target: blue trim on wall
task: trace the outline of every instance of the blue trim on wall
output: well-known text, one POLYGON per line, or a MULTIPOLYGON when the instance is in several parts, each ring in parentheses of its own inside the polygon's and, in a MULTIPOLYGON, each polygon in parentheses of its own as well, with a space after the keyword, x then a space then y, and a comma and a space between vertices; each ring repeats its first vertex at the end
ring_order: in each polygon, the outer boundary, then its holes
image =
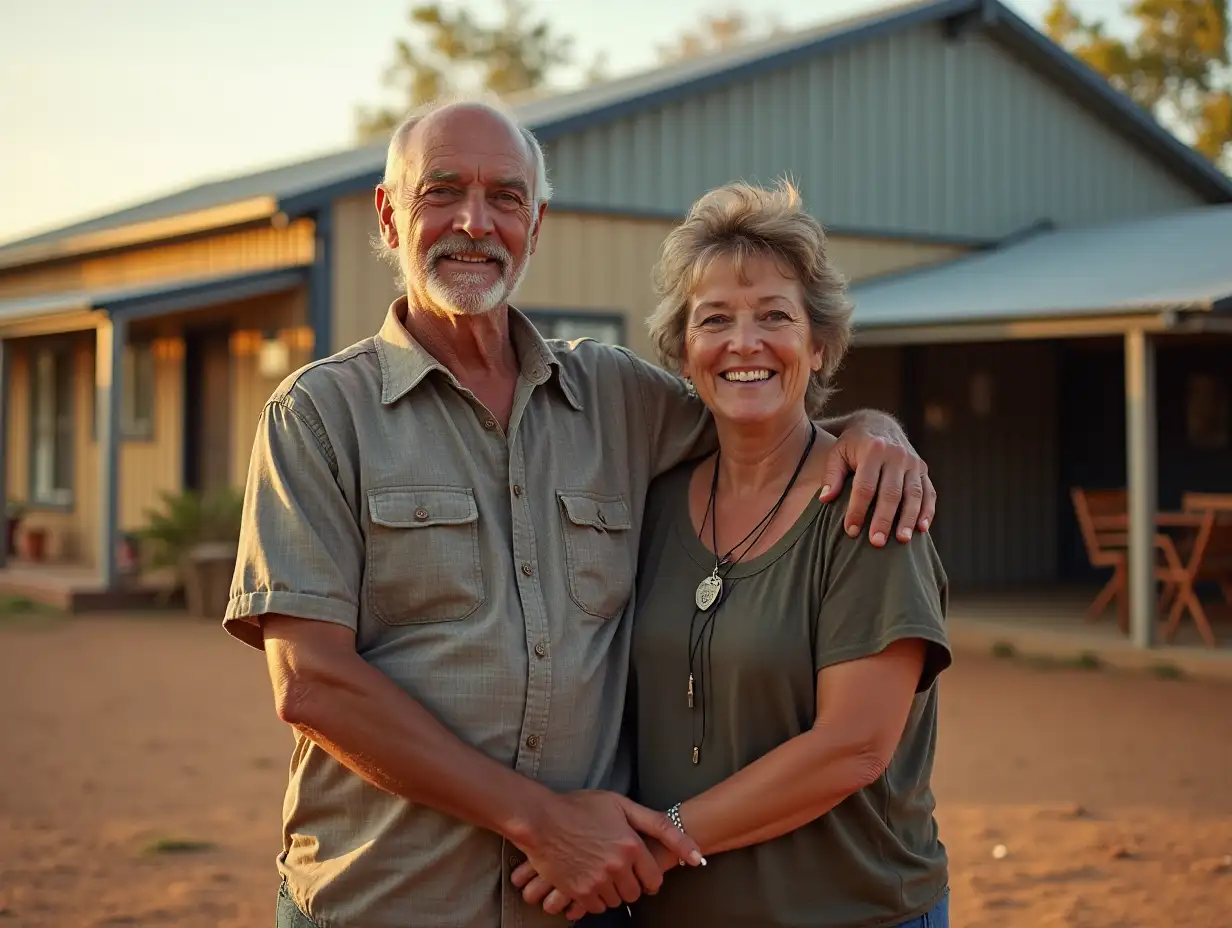
POLYGON ((314 213, 315 235, 314 261, 308 274, 308 316, 314 335, 313 359, 321 359, 332 354, 333 320, 332 265, 333 255, 332 240, 333 236, 332 203, 325 203, 314 213))
MULTIPOLYGON (((978 248, 995 246, 1000 239, 982 237, 938 234, 933 232, 871 227, 863 227, 825 224, 826 233, 831 236, 907 241, 978 248)), ((554 213, 568 213, 637 220, 666 221, 681 223, 686 216, 683 212, 666 209, 624 208, 616 206, 587 204, 565 201, 553 201, 548 212, 549 217, 554 213)))
POLYGON ((111 320, 110 355, 109 363, 110 383, 105 386, 97 386, 95 394, 96 408, 102 411, 96 432, 97 458, 99 469, 99 521, 97 526, 99 547, 98 564, 104 590, 114 590, 119 586, 118 547, 120 523, 119 493, 121 458, 121 403, 124 387, 123 354, 129 339, 129 316, 114 314, 111 320))
POLYGON ((99 300, 97 308, 107 311, 111 316, 129 319, 140 319, 185 310, 238 301, 293 288, 304 283, 308 275, 308 267, 281 268, 206 281, 171 286, 165 289, 151 289, 99 300))
POLYGON ((365 191, 372 192, 383 179, 383 170, 356 175, 316 188, 308 190, 283 198, 279 202, 279 208, 291 221, 312 214, 318 214, 330 209, 334 200, 365 191))

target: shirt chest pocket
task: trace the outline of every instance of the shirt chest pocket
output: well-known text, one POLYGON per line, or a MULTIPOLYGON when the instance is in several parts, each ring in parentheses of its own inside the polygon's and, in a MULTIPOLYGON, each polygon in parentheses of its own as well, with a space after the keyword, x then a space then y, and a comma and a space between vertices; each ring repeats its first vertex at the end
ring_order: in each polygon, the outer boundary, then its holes
POLYGON ((399 625, 460 620, 474 613, 486 599, 479 540, 477 506, 471 489, 433 486, 372 489, 368 492, 369 528, 366 573, 368 604, 374 616, 386 624, 399 625))
POLYGON ((562 491, 558 493, 566 559, 566 571, 571 598, 586 613, 604 619, 613 618, 623 610, 631 592, 635 567, 631 545, 633 541, 631 517, 624 496, 562 491))

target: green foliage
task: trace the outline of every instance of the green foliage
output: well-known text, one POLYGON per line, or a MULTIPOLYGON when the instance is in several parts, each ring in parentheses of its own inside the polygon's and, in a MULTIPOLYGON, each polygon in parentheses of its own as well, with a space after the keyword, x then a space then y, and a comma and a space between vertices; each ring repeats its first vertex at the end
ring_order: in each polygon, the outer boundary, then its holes
POLYGON ((1171 662, 1161 661, 1153 664, 1150 669, 1151 673, 1155 676, 1162 679, 1177 680, 1184 678, 1184 674, 1181 668, 1171 662))
POLYGON ((720 14, 705 14, 697 28, 684 30, 671 43, 658 46, 658 56, 662 62, 669 63, 685 60, 730 49, 749 42, 785 34, 786 30, 773 18, 767 19, 764 26, 758 26, 744 13, 738 10, 720 14))
POLYGON ((171 838, 161 838, 150 842, 145 849, 145 853, 149 855, 194 853, 213 850, 216 846, 214 842, 171 838))
MULTIPOLYGON (((506 98, 545 90, 559 71, 575 63, 572 38, 557 35, 548 18, 532 19, 529 0, 502 0, 502 19, 495 23, 481 22, 467 8, 436 2, 416 4, 409 12, 411 36, 396 40, 394 59, 385 71, 383 84, 401 101, 397 106, 373 109, 361 108, 358 117, 358 135, 363 142, 385 139, 407 112, 424 103, 452 94, 488 90, 506 98)), ((592 80, 602 79, 602 62, 594 63, 587 75, 592 80)))
POLYGON ((1014 659, 1018 654, 1017 650, 1012 643, 998 641, 992 647, 992 654, 995 658, 1002 659, 1014 659))
POLYGON ((1216 163, 1232 149, 1232 72, 1229 68, 1228 0, 1130 0, 1123 10, 1131 26, 1131 36, 1125 39, 1112 35, 1103 20, 1085 19, 1064 0, 1055 0, 1043 21, 1049 36, 1107 78, 1111 84, 1165 123, 1171 122, 1191 136, 1193 147, 1216 163))
POLYGON ((1074 666, 1080 669, 1093 670, 1099 670, 1103 665, 1099 657, 1095 653, 1088 651, 1082 651, 1074 660, 1074 666))
POLYGON ((165 492, 161 496, 161 509, 147 511, 147 525, 137 533, 147 567, 155 569, 170 567, 182 569, 191 551, 198 545, 219 542, 233 543, 239 538, 244 496, 232 488, 224 488, 205 494, 188 491, 180 493, 165 492))

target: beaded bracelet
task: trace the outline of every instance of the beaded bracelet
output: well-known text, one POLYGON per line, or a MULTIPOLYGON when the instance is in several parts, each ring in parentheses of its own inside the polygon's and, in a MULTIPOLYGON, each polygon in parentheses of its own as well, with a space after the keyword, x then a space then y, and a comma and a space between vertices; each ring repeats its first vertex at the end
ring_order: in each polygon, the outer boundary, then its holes
MULTIPOLYGON (((668 809, 666 814, 674 826, 683 834, 687 834, 680 817, 679 811, 681 803, 678 803, 668 809)), ((688 865, 683 859, 678 859, 679 865, 684 866, 688 865)), ((701 861, 702 866, 707 865, 704 856, 701 861)))

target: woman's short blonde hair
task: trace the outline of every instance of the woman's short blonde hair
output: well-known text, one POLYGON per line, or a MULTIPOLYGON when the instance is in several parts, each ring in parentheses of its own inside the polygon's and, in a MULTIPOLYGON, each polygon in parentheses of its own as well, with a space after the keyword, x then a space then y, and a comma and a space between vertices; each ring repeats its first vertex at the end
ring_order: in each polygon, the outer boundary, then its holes
POLYGON ((666 237, 653 273, 659 303, 647 320, 652 343, 663 366, 676 373, 681 371, 690 299, 703 275, 716 259, 730 258, 743 282, 747 261, 760 256, 773 257, 784 273, 800 283, 815 343, 823 349, 822 368, 812 374, 804 399, 809 416, 818 416, 831 393, 831 382, 850 344, 850 305, 845 277, 828 262, 826 236, 820 223, 804 210, 799 193, 791 183, 784 180, 771 190, 742 183, 727 184, 704 195, 693 205, 684 221, 666 237))

